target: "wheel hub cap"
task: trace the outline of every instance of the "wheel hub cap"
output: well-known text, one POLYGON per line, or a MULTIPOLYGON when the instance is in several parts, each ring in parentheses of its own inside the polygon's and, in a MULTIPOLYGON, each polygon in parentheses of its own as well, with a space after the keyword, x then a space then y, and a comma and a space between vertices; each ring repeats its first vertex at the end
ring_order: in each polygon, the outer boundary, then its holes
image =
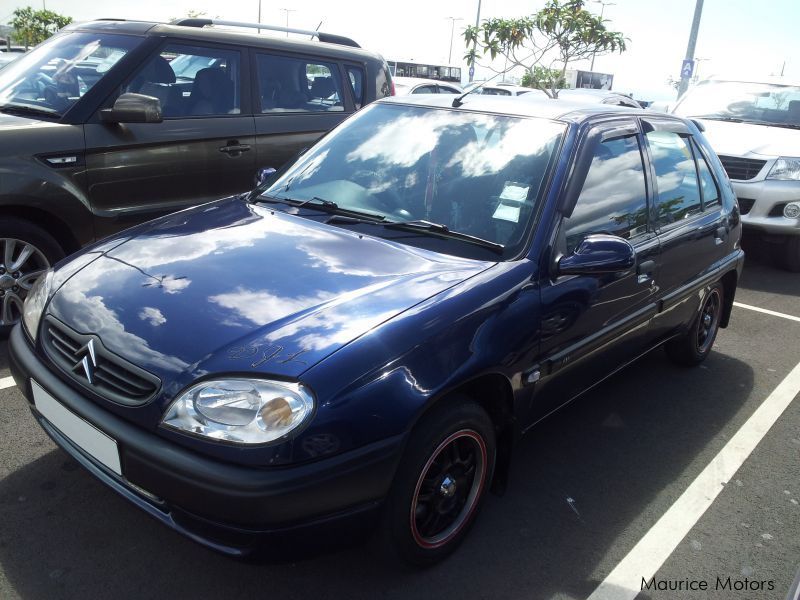
POLYGON ((441 484, 439 490, 441 495, 447 498, 454 496, 456 492, 456 481, 454 480, 448 475, 443 480, 441 484))
POLYGON ((14 325, 21 318, 24 300, 34 283, 50 267, 49 262, 42 252, 35 246, 27 242, 11 238, 0 238, 0 326, 14 325))

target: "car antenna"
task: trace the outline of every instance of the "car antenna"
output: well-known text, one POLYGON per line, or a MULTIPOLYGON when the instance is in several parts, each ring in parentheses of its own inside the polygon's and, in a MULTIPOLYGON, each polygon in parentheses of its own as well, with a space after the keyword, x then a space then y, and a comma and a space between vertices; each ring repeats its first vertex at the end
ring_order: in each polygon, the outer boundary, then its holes
POLYGON ((452 105, 453 108, 459 108, 463 103, 463 99, 474 91, 480 88, 489 83, 499 76, 504 74, 508 71, 502 71, 504 72, 499 72, 489 79, 484 81, 482 85, 476 85, 453 100, 452 105))

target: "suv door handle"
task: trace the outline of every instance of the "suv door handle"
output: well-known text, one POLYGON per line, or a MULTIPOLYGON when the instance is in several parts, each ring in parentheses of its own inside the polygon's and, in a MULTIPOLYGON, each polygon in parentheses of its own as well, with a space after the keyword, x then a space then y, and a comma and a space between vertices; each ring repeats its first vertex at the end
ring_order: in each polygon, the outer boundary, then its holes
POLYGON ((716 228, 715 237, 715 244, 718 245, 722 244, 726 240, 728 233, 727 228, 723 226, 716 228))
POLYGON ((231 140, 226 145, 219 148, 219 151, 225 153, 235 156, 237 156, 241 153, 251 150, 251 146, 246 144, 239 144, 237 140, 231 140))
POLYGON ((655 270, 656 264, 653 260, 647 260, 637 265, 637 282, 641 284, 645 283, 651 280, 651 273, 655 270))

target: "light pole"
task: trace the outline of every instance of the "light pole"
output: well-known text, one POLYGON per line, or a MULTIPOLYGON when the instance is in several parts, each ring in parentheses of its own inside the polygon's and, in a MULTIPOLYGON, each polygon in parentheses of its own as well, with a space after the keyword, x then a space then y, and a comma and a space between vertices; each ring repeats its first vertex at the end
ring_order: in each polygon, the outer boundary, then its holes
MULTIPOLYGON (((592 0, 592 2, 601 4, 600 19, 602 23, 605 6, 611 6, 616 5, 616 3, 610 2, 606 2, 603 0, 592 0)), ((590 68, 589 70, 593 72, 596 52, 593 50, 590 68)))
MULTIPOLYGON (((685 61, 692 61, 694 56, 695 49, 699 28, 703 5, 703 0, 696 0, 695 10, 685 57, 685 61)), ((690 78, 687 74, 685 77, 682 69, 680 85, 678 91, 678 98, 680 98, 686 91, 688 87, 690 78)))
MULTIPOLYGON (((480 22, 481 0, 478 0, 477 12, 475 25, 476 29, 479 27, 480 22)), ((469 76, 469 80, 470 84, 473 80, 474 72, 474 63, 470 65, 469 76)), ((474 57, 476 51, 477 39, 477 35, 476 37, 473 46, 472 52, 474 57)))
POLYGON ((450 66, 452 61, 452 48, 454 32, 454 26, 455 22, 463 20, 462 18, 458 18, 450 16, 445 18, 451 20, 451 33, 449 50, 448 59, 448 66, 450 66))
MULTIPOLYGON (((296 9, 295 9, 282 8, 278 10, 285 12, 285 17, 286 27, 288 30, 289 24, 289 13, 292 12, 296 12, 296 9)), ((289 32, 287 31, 286 33, 286 37, 288 37, 289 32)))

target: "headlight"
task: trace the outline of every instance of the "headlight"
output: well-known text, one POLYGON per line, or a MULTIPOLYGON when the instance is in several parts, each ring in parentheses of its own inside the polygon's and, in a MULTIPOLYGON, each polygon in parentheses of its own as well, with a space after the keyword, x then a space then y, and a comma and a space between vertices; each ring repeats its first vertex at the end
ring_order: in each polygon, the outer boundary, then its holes
POLYGON ((790 202, 784 206, 783 214, 786 218, 793 219, 797 219, 800 215, 800 203, 796 202, 790 202))
POLYGON ((38 278, 31 288, 25 300, 23 307, 23 322, 24 326, 31 338, 35 341, 37 336, 39 323, 52 288, 53 274, 52 269, 48 269, 46 273, 38 278))
POLYGON ((767 179, 787 180, 800 180, 800 158, 779 157, 770 170, 767 176, 767 179))
POLYGON ((196 435, 216 440, 245 445, 266 443, 279 439, 298 427, 311 415, 314 407, 314 400, 310 391, 301 384, 257 379, 233 378, 207 381, 189 388, 172 403, 162 421, 165 426, 196 435))

